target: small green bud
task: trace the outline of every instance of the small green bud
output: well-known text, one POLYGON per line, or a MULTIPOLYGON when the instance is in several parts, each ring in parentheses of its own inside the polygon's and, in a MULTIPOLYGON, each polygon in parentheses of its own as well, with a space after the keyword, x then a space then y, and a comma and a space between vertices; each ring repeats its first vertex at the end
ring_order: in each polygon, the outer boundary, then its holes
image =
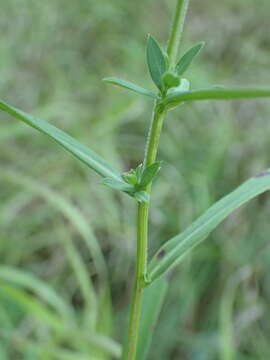
POLYGON ((136 173, 133 169, 128 172, 122 174, 122 177, 125 182, 132 185, 136 185, 137 183, 137 177, 136 173))
POLYGON ((180 82, 180 79, 178 75, 170 71, 168 71, 164 73, 162 77, 162 82, 167 89, 174 87, 175 87, 179 86, 180 82))

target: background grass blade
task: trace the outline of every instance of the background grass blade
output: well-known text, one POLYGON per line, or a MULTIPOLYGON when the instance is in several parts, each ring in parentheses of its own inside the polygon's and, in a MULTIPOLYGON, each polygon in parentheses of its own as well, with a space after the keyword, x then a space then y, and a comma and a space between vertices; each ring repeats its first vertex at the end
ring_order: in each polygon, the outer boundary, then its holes
POLYGON ((112 77, 108 77, 110 78, 104 78, 103 81, 117 86, 122 87, 129 90, 133 91, 141 95, 147 96, 151 98, 156 99, 158 98, 156 94, 155 93, 140 86, 131 82, 124 80, 112 77))
POLYGON ((151 262, 149 268, 149 276, 152 281, 156 279, 162 275, 175 265, 188 253, 196 246, 202 242, 223 220, 235 210, 248 201, 260 194, 270 189, 270 168, 267 171, 263 172, 247 181, 231 193, 220 200, 212 206, 189 227, 182 233, 174 237, 163 245, 158 251, 151 262))
POLYGON ((81 161, 84 163, 100 175, 104 177, 110 177, 117 178, 121 177, 120 173, 114 169, 102 158, 94 152, 87 147, 76 140, 65 132, 46 122, 38 119, 2 101, 0 101, 0 109, 20 120, 24 122, 30 126, 36 129, 55 140, 59 144, 81 161))
POLYGON ((141 323, 138 344, 138 349, 136 359, 139 360, 146 360, 147 358, 150 347, 155 326, 158 320, 165 297, 167 293, 168 287, 167 279, 162 278, 157 281, 149 286, 145 291, 143 298, 143 303, 141 323))
POLYGON ((65 301, 50 287, 45 283, 40 280, 31 274, 26 272, 22 270, 18 270, 8 266, 0 266, 0 279, 24 288, 25 289, 32 291, 37 295, 44 301, 55 309, 55 311, 65 319, 70 321, 74 315, 71 307, 69 307, 65 301))
POLYGON ((165 106, 169 108, 174 107, 180 104, 184 101, 210 100, 223 100, 238 99, 257 98, 270 97, 270 89, 248 88, 244 89, 240 88, 231 89, 221 88, 213 88, 209 89, 194 90, 189 92, 182 93, 184 92, 178 93, 176 92, 169 95, 165 98, 163 102, 165 106))

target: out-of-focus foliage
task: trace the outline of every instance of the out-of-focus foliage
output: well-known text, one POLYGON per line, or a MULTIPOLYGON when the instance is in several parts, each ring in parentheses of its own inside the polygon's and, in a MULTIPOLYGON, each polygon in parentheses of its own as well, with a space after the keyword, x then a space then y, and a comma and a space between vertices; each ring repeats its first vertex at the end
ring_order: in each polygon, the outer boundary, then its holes
MULTIPOLYGON (((38 359, 109 359, 119 355, 131 289, 135 246, 135 202, 125 195, 118 194, 99 184, 99 178, 45 137, 1 113, 0 122, 0 359, 38 359)), ((140 164, 143 155, 145 136, 151 113, 151 104, 143 98, 119 88, 113 88, 99 81, 105 76, 115 76, 137 82, 148 89, 153 89, 146 65, 146 34, 151 32, 164 46, 174 1, 148 0, 127 1, 123 0, 48 0, 43 2, 31 0, 0 0, 1 9, 0 82, 0 96, 10 103, 57 125, 95 150, 122 172, 140 164)), ((269 304, 270 300, 269 195, 264 194, 226 220, 170 277, 170 289, 154 336, 150 359, 225 360, 269 359, 270 353, 269 304)), ((159 155, 164 167, 154 185, 150 230, 151 254, 170 237, 184 228, 210 205, 249 177, 268 167, 270 163, 269 124, 270 104, 269 100, 243 101, 189 104, 171 112, 166 122, 159 155)), ((194 88, 209 85, 270 85, 269 63, 270 43, 268 32, 270 5, 268 1, 245 0, 216 2, 192 0, 181 53, 196 42, 207 41, 204 50, 185 76, 194 88)))

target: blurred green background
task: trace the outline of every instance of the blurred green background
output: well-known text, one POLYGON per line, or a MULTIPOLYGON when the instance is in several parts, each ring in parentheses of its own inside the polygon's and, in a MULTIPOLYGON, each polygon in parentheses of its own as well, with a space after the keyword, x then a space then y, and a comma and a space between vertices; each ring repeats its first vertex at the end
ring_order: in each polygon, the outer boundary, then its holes
MULTIPOLYGON (((1 112, 0 124, 0 359, 89 360, 118 358, 124 335, 134 267, 136 206, 130 199, 100 185, 100 179, 50 140, 1 112)), ((143 156, 145 137, 151 113, 151 101, 101 82, 103 76, 118 76, 151 88, 145 57, 146 34, 151 33, 165 46, 175 0, 98 0, 46 0, 0 0, 1 9, 0 22, 0 93, 2 99, 60 127, 104 156, 120 170, 127 170, 139 163, 143 156)), ((270 299, 269 194, 264 194, 231 216, 170 275, 170 287, 155 334, 149 359, 192 360, 265 360, 270 358, 270 299)), ((211 204, 249 177, 270 166, 270 103, 266 100, 255 101, 207 102, 188 104, 169 113, 161 140, 159 159, 163 160, 163 169, 154 186, 150 228, 150 255, 171 236, 182 230, 211 204)), ((192 44, 205 39, 207 45, 186 76, 194 88, 216 85, 270 85, 269 58, 270 51, 269 22, 270 4, 268 0, 227 0, 220 2, 192 0, 181 50, 187 49, 192 44)))

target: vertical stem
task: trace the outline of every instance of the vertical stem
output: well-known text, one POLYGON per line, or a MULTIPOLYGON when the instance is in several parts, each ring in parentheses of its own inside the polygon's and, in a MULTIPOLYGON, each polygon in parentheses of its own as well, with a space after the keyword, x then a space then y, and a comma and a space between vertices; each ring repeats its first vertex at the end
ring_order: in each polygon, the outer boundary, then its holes
MULTIPOLYGON (((148 203, 138 203, 137 226, 137 251, 136 262, 135 281, 130 316, 128 335, 128 340, 124 355, 124 359, 131 360, 135 360, 138 340, 142 302, 143 290, 145 286, 145 278, 147 274, 147 263, 148 241, 148 227, 149 205, 148 203)), ((148 166, 155 162, 159 140, 162 128, 164 114, 163 110, 157 103, 154 108, 153 115, 149 132, 144 161, 144 166, 148 166)), ((151 192, 151 184, 144 190, 151 192)))
MULTIPOLYGON (((127 341, 123 355, 123 360, 136 360, 137 345, 138 341, 142 303, 143 290, 146 284, 147 268, 148 236, 148 228, 149 204, 145 203, 138 203, 137 226, 137 246, 136 265, 135 278, 131 308, 127 341)), ((145 168, 155 162, 157 154, 160 136, 162 129, 165 111, 162 105, 158 102, 156 102, 154 109, 148 136, 143 164, 145 168)), ((170 65, 174 65, 176 58, 180 39, 189 2, 189 0, 177 0, 177 4, 170 36, 168 46, 168 52, 170 65)), ((145 189, 150 195, 151 191, 151 183, 145 189)))
POLYGON ((177 56, 178 49, 182 34, 186 15, 189 3, 189 0, 177 0, 177 3, 173 22, 168 43, 167 52, 169 57, 169 61, 171 65, 175 65, 177 56))

